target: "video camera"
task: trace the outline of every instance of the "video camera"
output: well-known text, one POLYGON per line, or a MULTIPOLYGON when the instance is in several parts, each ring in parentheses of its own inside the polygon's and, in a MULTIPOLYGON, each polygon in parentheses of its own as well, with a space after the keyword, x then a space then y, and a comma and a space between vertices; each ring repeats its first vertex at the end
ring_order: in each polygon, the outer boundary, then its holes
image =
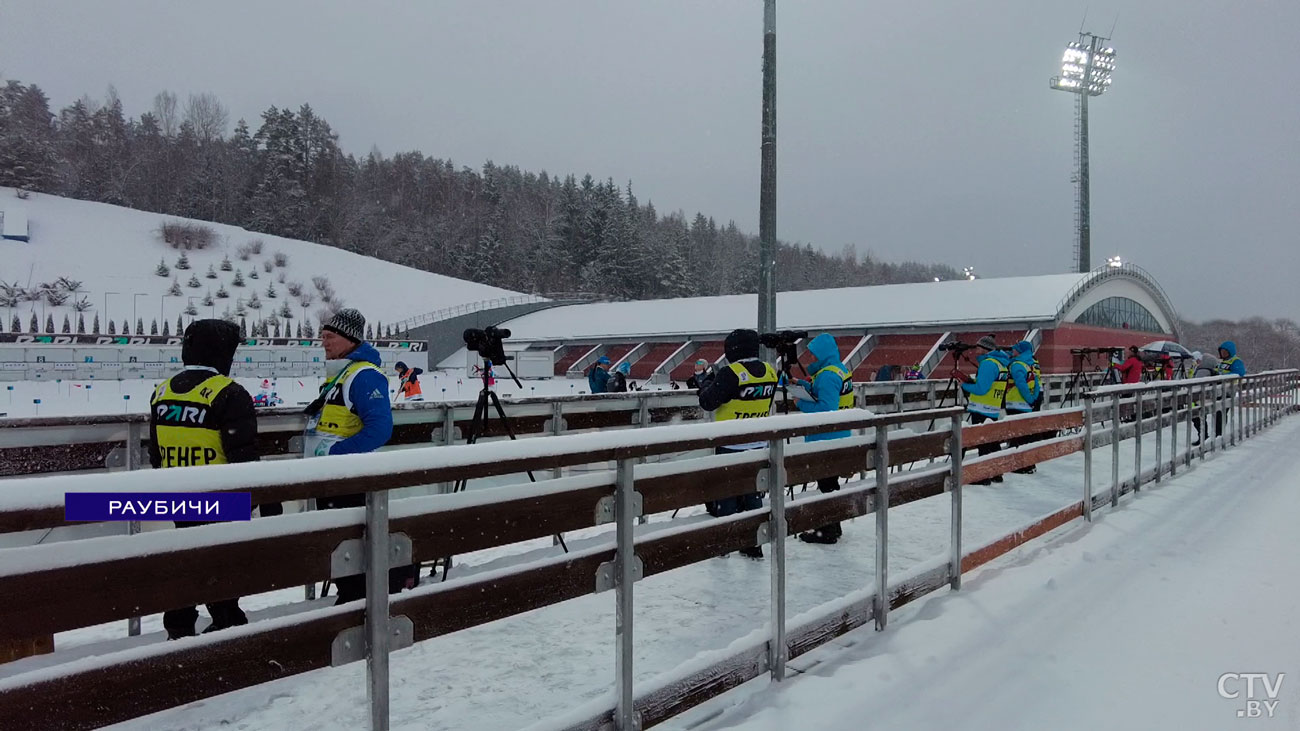
POLYGON ((1114 356, 1122 356, 1124 349, 1119 347, 1099 347, 1097 348, 1083 348, 1071 349, 1071 353, 1075 355, 1086 355, 1099 354, 1097 355, 1108 354, 1114 356))
POLYGON ((771 333, 762 333, 759 338, 762 345, 776 352, 781 359, 784 367, 788 369, 793 364, 798 362, 797 343, 808 337, 808 331, 785 330, 771 333))
POLYGON ((940 345, 938 349, 941 351, 958 353, 958 355, 978 346, 958 341, 952 341, 940 345))
POLYGON ((509 329, 490 326, 482 329, 472 328, 464 330, 463 338, 467 348, 476 352, 482 357, 488 360, 494 365, 506 365, 506 357, 502 341, 511 337, 511 333, 509 329))

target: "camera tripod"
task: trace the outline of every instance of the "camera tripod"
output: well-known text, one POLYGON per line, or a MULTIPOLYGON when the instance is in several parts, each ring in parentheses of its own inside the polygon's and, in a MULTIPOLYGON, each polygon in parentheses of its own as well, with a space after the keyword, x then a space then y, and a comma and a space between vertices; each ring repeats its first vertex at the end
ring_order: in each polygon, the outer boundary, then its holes
MULTIPOLYGON (((963 360, 970 362, 966 355, 970 348, 954 349, 949 350, 952 358, 952 362, 947 381, 942 391, 942 395, 933 408, 938 409, 944 408, 951 392, 953 406, 960 406, 962 390, 960 386, 964 379, 961 374, 959 368, 963 360)), ((937 418, 932 418, 926 430, 930 432, 934 428, 937 418)))
POLYGON ((1097 351, 1081 350, 1073 354, 1077 357, 1075 370, 1067 387, 1062 407, 1067 407, 1072 405, 1081 398, 1084 391, 1094 387, 1092 382, 1094 375, 1101 374, 1096 386, 1114 385, 1119 382, 1115 369, 1108 362, 1104 370, 1097 368, 1093 360, 1094 355, 1104 354, 1110 356, 1111 351, 1103 350, 1097 351))
MULTIPOLYGON (((494 364, 490 358, 484 356, 481 376, 482 384, 466 437, 466 445, 475 444, 479 438, 485 434, 493 412, 510 440, 517 440, 516 434, 509 418, 506 414, 499 398, 490 385, 491 373, 494 364)), ((443 559, 443 570, 442 581, 447 581, 452 556, 443 559)), ((499 364, 504 366, 513 381, 522 389, 522 384, 506 362, 499 364)), ((463 479, 456 482, 452 492, 457 493, 466 489, 468 480, 463 479)), ((554 534, 556 541, 567 554, 568 548, 562 534, 554 534)), ((527 473, 530 482, 537 482, 533 473, 530 469, 527 473)), ((435 563, 430 575, 436 573, 438 567, 435 563)))

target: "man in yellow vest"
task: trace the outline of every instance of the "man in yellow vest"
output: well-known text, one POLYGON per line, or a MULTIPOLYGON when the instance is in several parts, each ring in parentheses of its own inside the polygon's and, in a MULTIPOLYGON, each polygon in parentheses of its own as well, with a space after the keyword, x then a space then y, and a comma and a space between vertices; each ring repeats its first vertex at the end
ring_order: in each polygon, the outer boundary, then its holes
MULTIPOLYGON (((977 373, 973 383, 966 383, 961 386, 968 396, 967 410, 971 417, 971 425, 977 425, 989 420, 996 421, 1000 418, 1007 386, 1009 371, 1009 355, 997 345, 993 337, 989 334, 978 341, 977 346, 987 351, 979 360, 977 373)), ((994 453, 1000 450, 1000 444, 989 444, 978 447, 978 454, 985 455, 994 453)), ((992 482, 1002 482, 1002 476, 998 475, 988 480, 982 480, 975 483, 986 485, 992 482)))
MULTIPOLYGON (((729 364, 701 385, 698 396, 700 406, 706 411, 713 412, 715 421, 767 417, 771 413, 779 376, 775 368, 759 359, 759 335, 755 330, 737 329, 728 335, 724 343, 724 351, 729 364)), ((710 514, 719 517, 762 508, 762 499, 759 493, 753 492, 711 502, 706 507, 710 514)), ((740 452, 764 447, 767 443, 761 441, 720 447, 716 451, 720 454, 740 452)), ((743 555, 753 558, 763 558, 762 547, 756 544, 740 550, 743 555)), ((778 485, 772 489, 784 489, 778 485)))
MULTIPOLYGON (((259 456, 256 450, 257 422, 252 398, 245 389, 229 377, 234 354, 240 342, 238 326, 222 320, 195 320, 185 331, 182 342, 183 370, 158 386, 151 397, 149 454, 152 468, 163 469, 257 461, 259 456)), ((206 605, 212 620, 205 633, 248 623, 236 597, 212 602, 206 605)), ((163 623, 170 640, 194 635, 198 614, 196 607, 191 606, 164 612, 163 623)), ((262 515, 277 515, 282 512, 280 504, 260 505, 262 515)), ((206 524, 198 521, 175 524, 177 528, 206 524)))
MULTIPOLYGON (((326 357, 326 378, 318 398, 307 407, 308 425, 304 440, 304 450, 307 457, 375 452, 391 438, 393 424, 387 377, 381 369, 382 362, 378 351, 364 340, 365 319, 359 311, 349 308, 338 311, 322 329, 321 338, 326 357)), ((335 579, 338 592, 337 605, 365 597, 365 576, 361 574, 335 579)), ((323 498, 318 501, 318 508, 327 509, 365 506, 364 493, 323 498)), ((394 593, 415 579, 406 567, 390 570, 390 592, 394 593)))
MULTIPOLYGON (((1028 341, 1021 341, 1013 347, 1013 354, 1009 364, 1009 370, 1005 399, 1005 408, 1008 415, 1029 413, 1041 410, 1045 396, 1042 386, 1041 367, 1036 359, 1032 343, 1028 341)), ((1055 432, 1048 431, 1015 438, 1008 443, 1011 449, 1055 437, 1055 432)), ((1037 471, 1035 464, 1015 470, 1017 474, 1033 474, 1037 471)))

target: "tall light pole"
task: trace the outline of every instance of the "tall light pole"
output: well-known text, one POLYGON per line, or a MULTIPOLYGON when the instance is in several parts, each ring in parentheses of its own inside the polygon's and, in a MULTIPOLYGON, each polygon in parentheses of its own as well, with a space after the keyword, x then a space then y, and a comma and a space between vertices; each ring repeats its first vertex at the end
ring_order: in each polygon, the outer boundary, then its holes
POLYGON ((1062 74, 1051 79, 1051 88, 1076 95, 1076 170, 1077 198, 1076 202, 1077 232, 1076 252, 1078 272, 1085 273, 1091 270, 1090 224, 1089 141, 1088 134, 1088 97, 1101 95, 1111 85, 1115 54, 1114 49, 1104 44, 1110 39, 1082 32, 1078 41, 1069 43, 1062 59, 1062 74))
POLYGON ((761 333, 776 330, 776 286, 775 282, 776 234, 776 0, 765 0, 764 13, 764 34, 761 148, 759 245, 760 261, 758 301, 758 328, 761 333))

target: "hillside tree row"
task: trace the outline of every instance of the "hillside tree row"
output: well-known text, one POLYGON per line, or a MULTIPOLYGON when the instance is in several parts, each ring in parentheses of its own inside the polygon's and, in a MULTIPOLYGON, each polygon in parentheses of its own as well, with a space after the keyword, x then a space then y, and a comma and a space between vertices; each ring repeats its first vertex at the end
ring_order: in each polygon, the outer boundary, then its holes
MULTIPOLYGON (((170 92, 158 93, 150 110, 129 118, 112 89, 103 103, 84 97, 54 114, 39 86, 9 80, 0 90, 0 185, 240 226, 255 231, 321 243, 437 273, 527 292, 594 292, 628 299, 754 292, 757 287, 757 239, 731 223, 721 224, 704 214, 662 213, 636 197, 632 184, 529 172, 487 161, 478 171, 412 151, 385 156, 376 149, 360 158, 344 153, 328 122, 310 108, 267 108, 254 128, 241 119, 230 129, 227 109, 211 94, 193 95, 184 104, 170 92)), ((778 257, 779 287, 785 290, 920 281, 958 276, 950 267, 914 263, 888 264, 849 247, 832 256, 810 246, 781 245, 778 257)))

